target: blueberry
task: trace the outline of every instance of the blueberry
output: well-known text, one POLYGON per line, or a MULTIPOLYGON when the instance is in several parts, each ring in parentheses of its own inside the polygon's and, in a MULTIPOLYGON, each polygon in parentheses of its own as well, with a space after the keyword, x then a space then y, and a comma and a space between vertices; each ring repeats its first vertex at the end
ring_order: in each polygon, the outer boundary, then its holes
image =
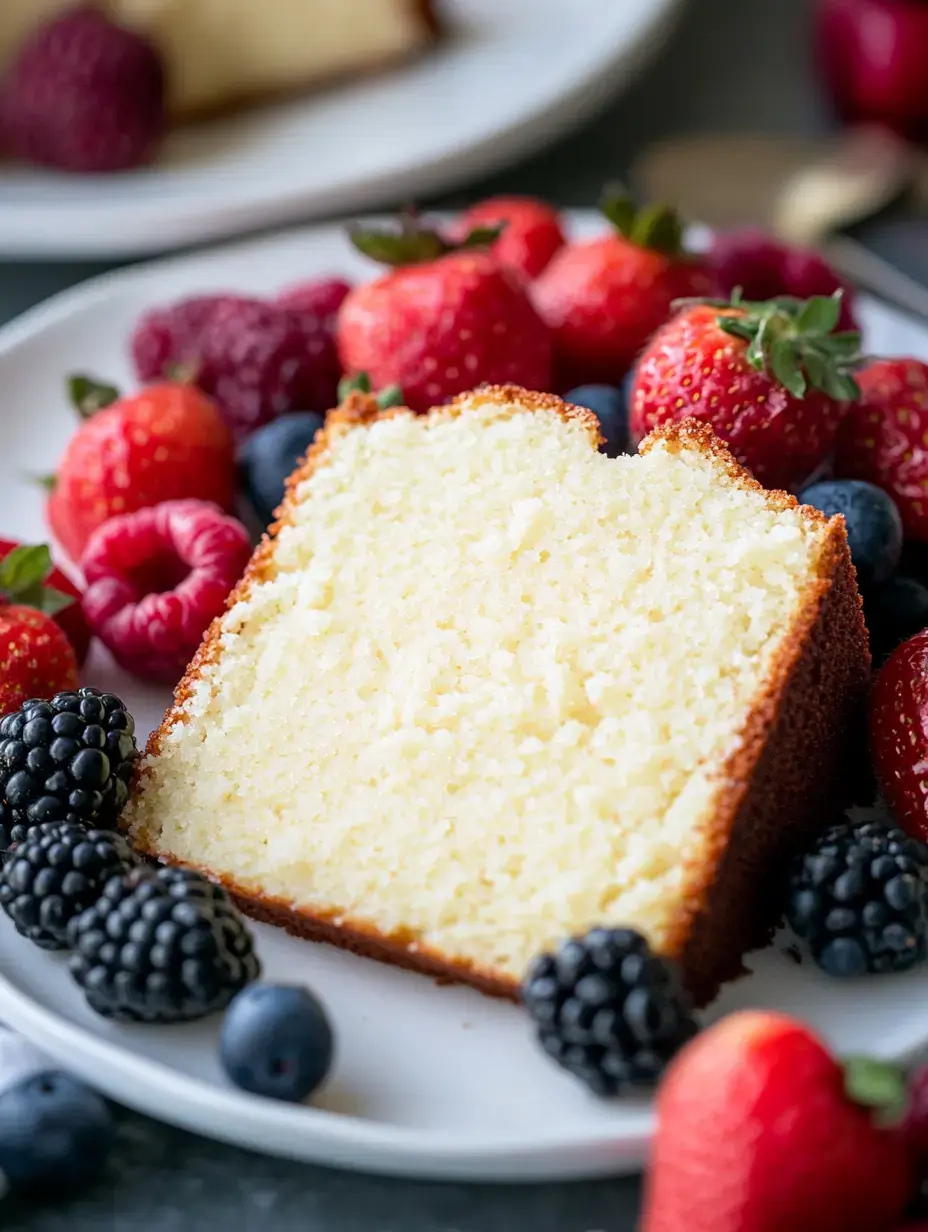
POLYGON ((313 1092, 325 1078, 331 1066, 334 1048, 332 1031, 326 1012, 318 1000, 305 988, 255 983, 239 993, 226 1011, 220 1030, 220 1059, 230 1079, 239 1087, 254 1094, 285 1101, 300 1102, 313 1092))
POLYGON ((879 666, 897 646, 928 626, 928 587, 912 577, 898 574, 883 585, 867 590, 864 595, 864 615, 870 635, 871 652, 875 667, 879 666))
POLYGON ((73 1077, 57 1070, 45 1070, 17 1083, 0 1094, 0 1173, 13 1191, 24 1193, 70 1191, 93 1182, 102 1174, 114 1137, 114 1126, 107 1104, 98 1094, 73 1077))
POLYGON ((800 494, 800 501, 818 508, 829 517, 839 513, 845 516, 849 545, 859 584, 863 588, 883 583, 893 575, 900 561, 903 541, 902 522, 897 508, 891 497, 876 486, 860 480, 826 480, 807 487, 800 494))
POLYGON ((250 436, 238 454, 241 479, 246 494, 256 513, 265 524, 270 522, 283 497, 286 481, 324 423, 324 415, 312 413, 295 413, 282 416, 265 425, 250 436))
POLYGON ((599 384, 581 386, 571 390, 563 396, 567 402, 590 410, 597 416, 604 441, 603 452, 612 457, 630 452, 628 433, 628 394, 631 382, 631 373, 621 387, 599 384))

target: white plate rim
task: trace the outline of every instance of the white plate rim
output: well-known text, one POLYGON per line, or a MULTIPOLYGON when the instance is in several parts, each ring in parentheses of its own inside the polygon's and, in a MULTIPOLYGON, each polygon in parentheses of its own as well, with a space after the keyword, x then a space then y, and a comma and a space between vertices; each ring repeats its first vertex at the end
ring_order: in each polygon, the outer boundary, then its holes
POLYGON ((656 53, 682 11, 687 0, 636 0, 631 28, 605 22, 601 39, 592 40, 585 74, 556 88, 541 73, 537 93, 489 130, 478 132, 428 158, 399 152, 390 166, 374 174, 345 175, 328 183, 294 176, 232 184, 223 176, 223 188, 198 204, 170 209, 171 193, 165 194, 157 170, 148 173, 151 192, 139 199, 122 200, 116 208, 62 192, 60 207, 34 202, 0 203, 0 256, 21 258, 139 257, 273 226, 382 207, 396 199, 398 183, 405 200, 446 191, 528 157, 584 123, 628 85, 656 53))

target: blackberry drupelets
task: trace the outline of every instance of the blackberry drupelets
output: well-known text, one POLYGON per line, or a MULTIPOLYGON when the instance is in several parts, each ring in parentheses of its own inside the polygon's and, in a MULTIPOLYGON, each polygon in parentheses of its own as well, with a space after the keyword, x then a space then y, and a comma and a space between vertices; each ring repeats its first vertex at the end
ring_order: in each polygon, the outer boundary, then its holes
POLYGON ((234 995, 259 976, 260 968, 247 928, 224 890, 194 871, 164 866, 156 870, 140 869, 108 881, 96 903, 71 922, 68 939, 74 952, 70 962, 71 973, 84 992, 92 1009, 106 1017, 127 1021, 167 1023, 194 1020, 226 1008, 234 995))
POLYGON ((67 933, 69 922, 97 900, 107 879, 127 871, 136 859, 124 838, 113 831, 88 830, 78 823, 45 822, 33 827, 22 841, 9 852, 0 873, 0 906, 12 920, 18 932, 46 950, 67 949, 67 933))
POLYGON ((523 985, 523 1001, 535 1023, 540 1044, 551 1057, 600 1096, 611 1096, 656 1084, 669 1060, 697 1031, 688 998, 679 983, 673 964, 653 953, 644 937, 633 929, 596 929, 565 942, 554 954, 544 954, 535 960, 523 985))
POLYGON ((833 824, 817 841, 813 847, 795 860, 790 876, 786 917, 795 934, 805 943, 817 965, 830 976, 845 977, 907 970, 925 959, 928 934, 928 847, 888 821, 833 824))
POLYGON ((137 752, 134 721, 119 697, 90 688, 57 694, 49 700, 29 700, 19 710, 0 719, 0 795, 5 801, 6 817, 0 816, 0 829, 7 829, 12 843, 23 839, 31 827, 45 821, 91 822, 98 828, 112 828, 129 797, 129 786, 137 752))

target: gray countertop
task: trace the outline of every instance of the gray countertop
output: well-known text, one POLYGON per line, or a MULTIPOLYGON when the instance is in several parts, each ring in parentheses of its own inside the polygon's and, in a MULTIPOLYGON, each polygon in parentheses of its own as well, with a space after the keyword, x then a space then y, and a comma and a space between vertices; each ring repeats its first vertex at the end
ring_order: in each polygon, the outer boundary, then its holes
MULTIPOLYGON (((6 1232, 193 1232, 211 1227, 224 1232, 508 1232, 632 1232, 640 1193, 637 1181, 519 1187, 420 1184, 363 1177, 256 1156, 124 1114, 114 1160, 105 1184, 62 1207, 21 1207, 3 1202, 0 1223, 6 1232)), ((622 174, 637 151, 660 136, 689 131, 755 129, 783 133, 808 132, 825 122, 809 69, 808 24, 812 0, 784 0, 738 4, 728 0, 693 0, 670 45, 634 88, 590 127, 531 161, 438 203, 451 206, 498 190, 538 193, 567 206, 593 205, 604 181, 622 174)), ((62 289, 108 268, 100 262, 49 263, 0 263, 0 323, 62 289)))

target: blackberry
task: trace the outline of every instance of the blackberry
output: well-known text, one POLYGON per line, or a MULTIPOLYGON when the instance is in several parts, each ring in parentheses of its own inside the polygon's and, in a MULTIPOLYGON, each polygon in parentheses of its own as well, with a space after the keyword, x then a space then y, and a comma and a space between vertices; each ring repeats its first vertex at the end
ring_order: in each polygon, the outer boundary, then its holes
POLYGON ((70 961, 71 974, 83 990, 92 1009, 106 1017, 123 1021, 170 1023, 197 1019, 225 1008, 236 993, 259 976, 260 968, 248 930, 223 889, 192 870, 170 867, 139 869, 108 881, 96 903, 70 922, 68 939, 74 951, 70 961))
POLYGON ((78 823, 45 822, 33 827, 26 837, 9 852, 0 874, 0 906, 12 920, 18 932, 46 950, 67 949, 67 932, 69 921, 95 902, 107 880, 117 874, 125 873, 134 861, 131 849, 121 836, 111 831, 88 830, 78 823))
POLYGON ((56 694, 51 700, 29 700, 17 711, 0 719, 0 795, 5 801, 6 819, 0 814, 0 826, 9 831, 9 842, 21 842, 31 827, 45 821, 93 822, 97 828, 112 828, 129 797, 129 785, 137 753, 134 721, 118 697, 89 688, 56 694))
POLYGON ((671 963, 653 953, 644 937, 633 929, 595 929, 563 943, 554 954, 543 954, 533 962, 523 986, 523 1000, 536 1025, 538 1038, 546 1053, 600 1096, 611 1096, 655 1085, 669 1060, 697 1031, 689 1000, 671 963))
POLYGON ((816 965, 833 977, 905 971, 925 959, 928 936, 928 847, 888 821, 834 824, 820 837, 813 848, 795 859, 788 884, 787 920, 797 937, 806 944, 816 965))

